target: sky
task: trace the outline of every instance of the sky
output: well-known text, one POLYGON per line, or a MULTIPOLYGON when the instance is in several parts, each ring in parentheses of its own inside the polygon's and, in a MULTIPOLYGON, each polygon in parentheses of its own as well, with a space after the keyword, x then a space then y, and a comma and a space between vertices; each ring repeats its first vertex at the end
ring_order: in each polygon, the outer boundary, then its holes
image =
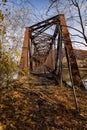
MULTIPOLYGON (((17 12, 18 14, 19 20, 20 21, 22 22, 21 23, 19 22, 18 26, 19 25, 21 24, 22 25, 21 28, 25 28, 27 26, 31 26, 33 24, 39 23, 38 22, 46 19, 53 16, 57 15, 57 11, 56 13, 55 9, 52 9, 48 12, 50 13, 46 13, 50 5, 49 0, 22 0, 24 2, 22 3, 21 4, 20 0, 8 0, 7 5, 8 11, 10 10, 14 15, 14 17, 17 12), (21 9, 19 8, 22 8, 22 11, 25 11, 26 7, 27 8, 31 9, 29 10, 29 14, 25 16, 25 15, 23 16, 23 20, 21 21, 20 17, 21 15, 21 18, 23 14, 22 14, 19 12, 16 11, 21 9), (26 3, 25 4, 25 5, 22 4, 26 3), (25 21, 30 21, 28 22, 25 21)), ((81 45, 81 47, 77 45, 75 45, 79 48, 84 49, 84 46, 81 45)), ((13 15, 10 19, 10 20, 13 19, 15 20, 14 21, 18 20, 16 17, 14 19, 13 17, 13 15)), ((66 12, 65 14, 67 16, 68 16, 66 12)), ((2 0, 0 0, 1 3, 2 0)), ((63 0, 64 3, 65 0, 63 0)), ((77 27, 78 29, 78 24, 77 27)), ((5 7, 4 5, 3 7, 5 7)), ((19 31, 18 33, 20 33, 19 31)), ((17 35, 16 33, 15 35, 17 35)), ((19 27, 20 29, 20 26, 19 27)), ((13 35, 13 32, 12 33, 13 35)))
POLYGON ((31 17, 33 18, 33 15, 37 15, 36 16, 35 22, 38 22, 48 18, 55 15, 56 14, 49 14, 51 15, 46 14, 47 11, 50 5, 50 4, 49 0, 31 0, 33 1, 30 0, 29 1, 31 5, 31 13, 32 13, 31 17))
POLYGON ((44 7, 47 6, 49 4, 49 0, 31 0, 33 1, 29 0, 31 4, 35 6, 38 10, 43 8, 44 5, 44 7))
MULTIPOLYGON (((46 13, 50 5, 50 4, 49 0, 29 0, 29 2, 30 2, 32 6, 31 5, 32 9, 32 12, 34 9, 34 14, 36 11, 37 19, 35 20, 36 24, 37 22, 45 19, 49 17, 51 17, 57 15, 57 11, 56 13, 55 9, 51 9, 49 12, 51 13, 46 14, 48 13, 46 13)), ((74 44, 74 46, 76 46, 78 48, 82 49, 86 49, 87 51, 87 47, 85 47, 82 45, 78 44, 74 44)), ((77 26, 75 22, 75 26, 78 28, 80 28, 78 25, 77 23, 77 26)), ((67 18, 68 15, 66 11, 65 15, 67 18)), ((62 2, 67 2, 64 0, 62 0, 62 2)), ((76 32, 72 30, 74 34, 75 32, 76 34, 76 32)), ((73 20, 72 23, 73 25, 73 20)), ((81 40, 80 38, 79 40, 81 40)))

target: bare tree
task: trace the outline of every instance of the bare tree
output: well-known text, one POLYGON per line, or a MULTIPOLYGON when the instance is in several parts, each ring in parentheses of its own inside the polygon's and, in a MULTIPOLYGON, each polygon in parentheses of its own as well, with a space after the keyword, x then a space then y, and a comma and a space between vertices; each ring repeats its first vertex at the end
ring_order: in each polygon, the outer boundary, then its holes
POLYGON ((16 1, 10 0, 12 1, 3 2, 5 1, 0 2, 1 11, 3 12, 4 18, 3 22, 1 26, 5 26, 6 30, 6 34, 2 37, 2 44, 4 45, 5 49, 13 48, 17 48, 19 49, 23 42, 23 38, 24 28, 30 24, 30 7, 29 9, 30 4, 26 1, 20 0, 21 1, 16 1))
POLYGON ((76 9, 78 14, 79 22, 78 23, 80 24, 83 38, 84 38, 86 44, 87 44, 87 40, 86 31, 86 27, 87 23, 85 22, 87 22, 85 18, 86 18, 86 9, 87 7, 84 6, 87 5, 87 1, 83 0, 79 2, 80 1, 74 0, 69 0, 71 6, 74 6, 76 9), (81 9, 84 8, 84 11, 81 9), (81 13, 81 11, 82 11, 82 12, 81 13))
POLYGON ((72 33, 70 33, 72 40, 72 44, 73 42, 75 43, 79 43, 79 45, 82 44, 85 46, 87 46, 87 30, 86 32, 87 26, 87 0, 65 0, 67 1, 59 0, 50 0, 51 3, 48 9, 48 12, 53 9, 55 8, 57 13, 61 13, 65 14, 68 24, 69 29, 74 31, 69 31, 72 33), (77 39, 79 40, 76 40, 77 39))

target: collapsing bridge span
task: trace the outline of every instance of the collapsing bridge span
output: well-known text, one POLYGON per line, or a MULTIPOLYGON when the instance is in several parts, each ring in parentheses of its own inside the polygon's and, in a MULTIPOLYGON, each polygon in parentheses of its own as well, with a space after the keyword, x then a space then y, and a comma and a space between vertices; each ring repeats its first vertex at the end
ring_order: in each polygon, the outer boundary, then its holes
POLYGON ((59 14, 61 15, 58 15, 43 21, 36 24, 30 27, 27 27, 25 31, 24 41, 23 45, 21 58, 20 65, 22 69, 26 68, 29 69, 30 72, 33 72, 42 66, 46 66, 52 70, 53 71, 49 71, 54 74, 58 79, 59 84, 61 84, 63 79, 62 78, 62 48, 64 48, 68 65, 69 72, 71 81, 73 85, 77 85, 81 87, 82 88, 84 88, 84 86, 81 79, 75 56, 73 51, 73 47, 72 46, 71 41, 66 23, 66 22, 65 18, 63 14, 59 14), (48 33, 51 32, 51 29, 54 30, 53 33, 48 33))

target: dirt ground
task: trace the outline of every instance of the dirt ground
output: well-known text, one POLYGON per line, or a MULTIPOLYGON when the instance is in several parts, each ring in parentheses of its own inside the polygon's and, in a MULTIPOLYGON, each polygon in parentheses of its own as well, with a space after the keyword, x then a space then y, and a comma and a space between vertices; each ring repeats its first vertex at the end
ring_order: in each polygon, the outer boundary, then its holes
POLYGON ((53 85, 33 85, 27 81, 22 80, 20 81, 15 81, 10 84, 6 87, 0 87, 0 130, 87 130, 87 91, 83 92, 79 90, 76 90, 77 99, 80 112, 78 113, 75 108, 75 103, 72 89, 71 89, 67 87, 60 87, 53 85))

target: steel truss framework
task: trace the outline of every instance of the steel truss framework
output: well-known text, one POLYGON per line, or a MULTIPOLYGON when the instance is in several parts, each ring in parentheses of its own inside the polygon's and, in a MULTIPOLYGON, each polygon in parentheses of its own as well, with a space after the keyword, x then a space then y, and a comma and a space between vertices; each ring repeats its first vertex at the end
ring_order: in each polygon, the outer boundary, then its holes
POLYGON ((30 71, 34 71, 36 69, 40 66, 45 64, 49 66, 49 61, 51 66, 53 62, 52 71, 57 77, 60 84, 62 83, 62 48, 66 49, 65 50, 66 57, 68 65, 69 72, 71 81, 73 85, 77 85, 81 87, 83 90, 84 86, 80 76, 79 71, 76 60, 73 50, 73 48, 71 42, 71 41, 66 23, 66 22, 65 18, 63 14, 62 14, 55 16, 51 18, 38 23, 30 27, 27 27, 25 31, 24 41, 23 45, 21 58, 20 65, 22 69, 26 68, 30 70, 30 71), (48 34, 47 35, 46 30, 53 26, 55 26, 55 28, 53 34, 48 34))

